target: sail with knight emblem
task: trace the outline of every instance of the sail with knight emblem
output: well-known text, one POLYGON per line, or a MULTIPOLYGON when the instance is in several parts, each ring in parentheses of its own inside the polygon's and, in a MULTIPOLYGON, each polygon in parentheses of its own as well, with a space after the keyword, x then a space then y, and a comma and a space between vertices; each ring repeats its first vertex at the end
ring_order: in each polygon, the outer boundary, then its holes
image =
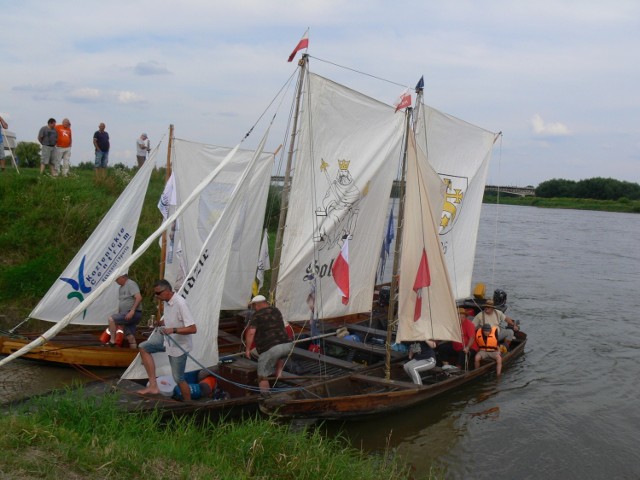
POLYGON ((401 152, 405 115, 394 113, 394 108, 313 73, 309 73, 304 84, 305 96, 290 199, 277 285, 276 304, 289 321, 308 320, 313 305, 321 318, 329 318, 370 311, 381 238, 385 225, 385 212, 401 152), (350 291, 346 301, 339 292, 332 272, 335 261, 347 240, 349 253, 348 263, 350 291), (315 303, 299 301, 315 294, 315 303))

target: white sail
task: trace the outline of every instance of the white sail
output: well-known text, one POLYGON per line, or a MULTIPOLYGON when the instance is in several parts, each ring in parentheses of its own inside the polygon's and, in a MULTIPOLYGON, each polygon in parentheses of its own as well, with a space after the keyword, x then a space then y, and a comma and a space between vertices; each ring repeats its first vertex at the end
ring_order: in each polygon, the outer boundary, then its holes
MULTIPOLYGON (((231 274, 226 277, 221 309, 244 309, 251 297, 251 290, 257 264, 273 160, 273 154, 261 153, 246 188, 245 202, 239 207, 237 214, 238 220, 231 248, 228 267, 231 274)), ((182 257, 181 262, 189 267, 197 260, 203 244, 212 228, 228 205, 230 196, 247 166, 252 161, 255 152, 250 150, 238 150, 232 161, 203 192, 198 201, 186 210, 180 221, 177 236, 179 240, 173 239, 175 245, 181 245, 182 257)), ((182 140, 176 138, 173 143, 172 166, 176 184, 178 204, 190 194, 203 177, 221 163, 231 149, 182 140)))
POLYGON ((418 148, 425 152, 429 162, 445 182, 447 189, 445 201, 439 221, 439 234, 445 256, 455 298, 460 299, 468 297, 471 292, 471 283, 482 200, 495 134, 425 105, 419 105, 415 129, 418 148))
MULTIPOLYGON (((76 255, 31 313, 29 317, 56 323, 69 313, 93 291, 110 277, 120 264, 130 256, 132 252, 140 215, 151 173, 154 167, 157 148, 136 174, 76 255)), ((100 325, 107 324, 108 316, 118 311, 118 285, 114 283, 106 291, 87 308, 71 319, 70 323, 85 325, 100 325)))
POLYGON ((433 189, 433 174, 424 154, 416 148, 414 136, 409 135, 407 154, 406 189, 404 216, 404 227, 402 233, 402 252, 400 269, 398 327, 396 341, 423 341, 427 339, 461 341, 461 332, 454 298, 451 290, 444 258, 437 233, 438 223, 434 217, 430 203, 429 189, 433 189), (421 275, 419 271, 421 267, 425 268, 421 275))
POLYGON ((315 280, 316 310, 324 318, 371 310, 374 282, 389 195, 400 155, 403 132, 404 115, 391 107, 310 72, 305 85, 306 95, 301 120, 301 127, 283 245, 283 252, 278 279, 276 301, 285 318, 291 321, 309 319, 309 307, 306 301, 315 280), (346 306, 331 275, 331 268, 347 236, 349 240, 350 299, 346 306))
MULTIPOLYGON (((236 224, 244 221, 241 213, 245 208, 247 200, 253 196, 252 186, 256 172, 264 168, 265 161, 262 151, 268 135, 268 129, 259 146, 245 166, 244 170, 238 172, 235 185, 226 200, 225 207, 205 238, 198 256, 193 263, 184 283, 177 294, 181 295, 185 298, 197 325, 197 332, 193 337, 193 347, 187 362, 186 370, 190 371, 218 364, 218 348, 217 341, 220 310, 225 277, 236 273, 232 272, 230 262, 234 243, 237 239, 236 234, 236 224)), ((137 379, 148 377, 138 355, 121 378, 137 379)), ((154 356, 157 375, 171 375, 167 354, 162 354, 154 356)))

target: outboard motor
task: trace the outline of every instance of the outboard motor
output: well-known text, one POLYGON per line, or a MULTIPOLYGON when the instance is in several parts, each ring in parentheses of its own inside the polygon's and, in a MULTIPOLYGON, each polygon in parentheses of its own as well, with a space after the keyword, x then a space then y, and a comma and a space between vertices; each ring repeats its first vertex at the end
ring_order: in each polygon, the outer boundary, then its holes
POLYGON ((493 299, 495 307, 496 308, 504 312, 507 308, 507 294, 504 290, 500 289, 494 290, 493 299))
POLYGON ((378 299, 378 304, 381 306, 388 306, 390 302, 390 287, 388 286, 384 286, 380 288, 378 299))

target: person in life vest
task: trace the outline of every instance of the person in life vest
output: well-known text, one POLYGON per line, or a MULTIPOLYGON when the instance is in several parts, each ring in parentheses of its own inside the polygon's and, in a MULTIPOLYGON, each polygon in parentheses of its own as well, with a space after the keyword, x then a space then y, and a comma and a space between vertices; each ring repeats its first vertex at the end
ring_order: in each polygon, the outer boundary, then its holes
POLYGON ((475 339, 479 350, 475 357, 475 369, 479 368, 482 360, 487 358, 494 359, 496 363, 496 371, 497 375, 501 375, 502 365, 502 359, 499 348, 498 337, 499 328, 485 323, 482 327, 477 330, 475 339))
POLYGON ((504 342, 504 343, 508 350, 511 342, 514 338, 514 332, 518 330, 518 327, 513 319, 504 314, 502 311, 495 309, 493 300, 489 299, 483 306, 482 311, 476 315, 473 321, 476 328, 478 328, 485 324, 490 324, 488 325, 499 327, 498 332, 500 342, 504 342))

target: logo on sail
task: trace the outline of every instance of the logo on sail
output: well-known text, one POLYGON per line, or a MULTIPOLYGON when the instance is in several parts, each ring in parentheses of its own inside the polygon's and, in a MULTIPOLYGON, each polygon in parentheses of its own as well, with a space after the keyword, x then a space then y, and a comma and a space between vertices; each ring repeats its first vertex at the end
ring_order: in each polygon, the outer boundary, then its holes
POLYGON ((352 239, 359 212, 358 204, 363 195, 358 188, 349 170, 350 161, 345 159, 337 160, 338 168, 335 179, 331 181, 328 170, 329 164, 321 159, 320 170, 325 176, 329 185, 321 205, 316 208, 316 216, 318 220, 316 230, 314 234, 314 241, 320 243, 319 249, 331 249, 337 245, 341 247, 345 238, 352 239))
POLYGON ((468 186, 468 178, 441 174, 441 177, 446 185, 445 200, 441 217, 439 231, 439 235, 445 235, 452 230, 461 212, 463 202, 468 186))

